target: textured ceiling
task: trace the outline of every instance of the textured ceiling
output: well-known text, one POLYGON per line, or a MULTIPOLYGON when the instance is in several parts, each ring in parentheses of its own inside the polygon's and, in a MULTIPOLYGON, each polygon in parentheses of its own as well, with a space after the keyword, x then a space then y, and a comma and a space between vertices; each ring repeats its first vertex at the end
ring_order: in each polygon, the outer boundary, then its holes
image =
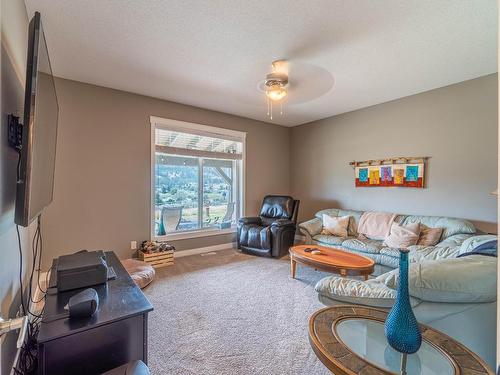
POLYGON ((266 105, 263 93, 256 88, 276 58, 290 59, 290 97, 283 116, 275 115, 272 122, 292 126, 474 78, 497 71, 497 0, 383 0, 336 1, 332 0, 212 0, 208 1, 186 0, 25 0, 30 17, 35 10, 41 11, 54 74, 61 77, 146 95, 270 122, 266 115, 266 105))

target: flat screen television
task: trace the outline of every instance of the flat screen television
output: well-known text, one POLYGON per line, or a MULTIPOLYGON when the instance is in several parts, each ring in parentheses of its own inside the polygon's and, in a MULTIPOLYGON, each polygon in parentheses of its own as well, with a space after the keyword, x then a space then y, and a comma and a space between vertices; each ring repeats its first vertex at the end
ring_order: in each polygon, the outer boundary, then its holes
POLYGON ((46 43, 41 21, 40 13, 36 12, 29 25, 26 81, 25 88, 24 119, 22 131, 22 142, 18 172, 15 214, 15 223, 22 226, 27 226, 52 202, 54 182, 58 119, 59 110, 55 86, 46 43))

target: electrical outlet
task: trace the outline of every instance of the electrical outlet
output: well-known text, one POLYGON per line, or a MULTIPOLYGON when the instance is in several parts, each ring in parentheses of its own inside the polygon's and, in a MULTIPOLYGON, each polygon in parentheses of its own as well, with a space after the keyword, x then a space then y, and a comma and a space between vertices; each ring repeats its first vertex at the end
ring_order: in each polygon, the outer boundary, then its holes
POLYGON ((130 246, 131 244, 131 250, 136 250, 137 248, 137 241, 131 241, 130 246))

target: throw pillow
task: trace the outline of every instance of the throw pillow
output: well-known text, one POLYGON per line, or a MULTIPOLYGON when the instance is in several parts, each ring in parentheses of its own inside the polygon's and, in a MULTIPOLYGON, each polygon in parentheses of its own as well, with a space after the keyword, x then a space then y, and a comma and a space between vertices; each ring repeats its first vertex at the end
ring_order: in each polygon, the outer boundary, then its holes
POLYGON ((392 248, 406 248, 413 245, 417 244, 419 238, 420 228, 420 224, 418 223, 411 224, 404 226, 397 223, 392 223, 389 236, 385 240, 385 245, 392 248))
POLYGON ((442 235, 443 229, 444 228, 432 228, 422 224, 420 224, 420 235, 418 240, 417 245, 428 246, 435 246, 439 241, 442 235))
POLYGON ((329 234, 340 237, 347 237, 348 233, 347 228, 348 228, 350 216, 336 217, 332 217, 323 213, 323 227, 322 234, 329 234))

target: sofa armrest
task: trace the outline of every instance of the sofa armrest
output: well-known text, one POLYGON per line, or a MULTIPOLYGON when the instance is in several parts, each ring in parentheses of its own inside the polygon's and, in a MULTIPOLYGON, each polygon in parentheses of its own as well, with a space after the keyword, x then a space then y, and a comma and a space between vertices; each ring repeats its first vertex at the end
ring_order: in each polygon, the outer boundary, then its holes
MULTIPOLYGON (((340 303, 356 304, 361 305, 382 308, 391 308, 397 296, 397 291, 387 286, 382 282, 376 279, 371 279, 367 281, 363 281, 354 279, 349 279, 338 276, 329 276, 321 280, 316 284, 315 289, 319 296, 322 303, 329 305, 340 303)), ((418 305, 420 300, 411 297, 410 302, 412 306, 418 305)))
POLYGON ((238 221, 239 224, 261 224, 261 218, 259 217, 242 217, 244 218, 240 218, 238 221))
POLYGON ((312 237, 316 235, 321 233, 323 226, 322 220, 318 218, 315 218, 310 220, 303 222, 299 224, 299 228, 300 232, 306 236, 306 240, 309 244, 312 240, 312 237))
MULTIPOLYGON (((410 296, 424 301, 442 303, 488 303, 497 301, 497 285, 496 281, 497 265, 497 258, 479 255, 472 255, 467 257, 457 258, 451 258, 420 262, 410 264, 408 276, 409 282, 409 292, 410 296)), ((396 269, 378 277, 375 279, 395 291, 399 282, 399 274, 396 269)))

